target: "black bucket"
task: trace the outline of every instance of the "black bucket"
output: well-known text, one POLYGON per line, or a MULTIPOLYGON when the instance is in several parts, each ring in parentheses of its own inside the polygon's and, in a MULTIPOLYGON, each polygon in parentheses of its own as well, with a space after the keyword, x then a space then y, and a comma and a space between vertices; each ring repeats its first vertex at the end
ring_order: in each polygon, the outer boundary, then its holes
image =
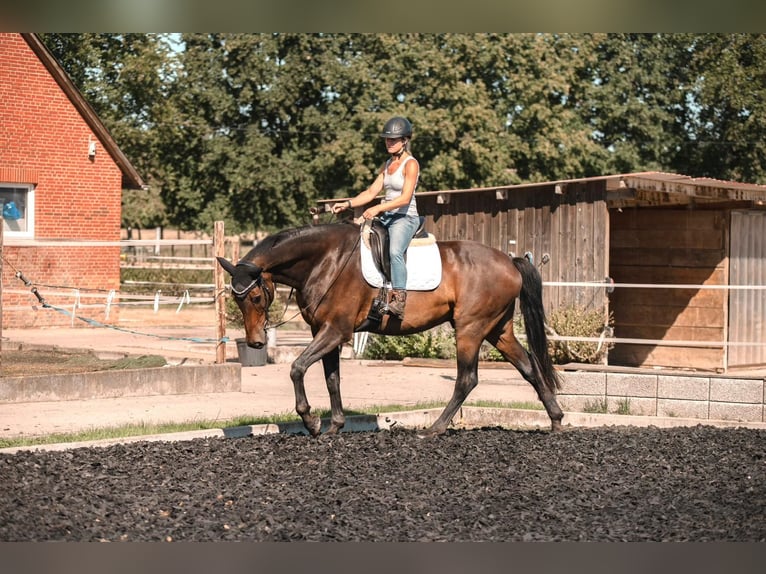
POLYGON ((260 349, 256 349, 248 346, 245 338, 238 338, 236 341, 239 361, 243 367, 262 366, 267 363, 267 348, 265 346, 260 349))

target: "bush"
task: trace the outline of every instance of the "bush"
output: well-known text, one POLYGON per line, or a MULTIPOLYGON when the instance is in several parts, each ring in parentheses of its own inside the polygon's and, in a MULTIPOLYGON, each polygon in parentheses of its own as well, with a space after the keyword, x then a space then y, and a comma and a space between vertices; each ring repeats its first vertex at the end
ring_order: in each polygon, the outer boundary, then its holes
POLYGON ((363 353, 363 358, 370 359, 400 360, 407 357, 448 359, 456 357, 454 330, 443 325, 430 330, 411 335, 401 336, 388 336, 371 334, 363 353))
MULTIPOLYGON (((363 357, 369 359, 400 360, 407 357, 416 358, 431 358, 452 359, 456 358, 455 330, 445 324, 424 332, 406 336, 387 336, 371 334, 367 345, 364 350, 363 357)), ((496 348, 484 340, 479 351, 479 361, 504 362, 505 359, 496 348)), ((518 335, 524 332, 523 319, 517 316, 514 320, 514 332, 518 335)), ((520 342, 525 345, 524 338, 520 342)))
MULTIPOLYGON (((548 315, 548 325, 555 335, 570 337, 585 337, 592 338, 601 336, 606 325, 607 333, 610 337, 613 323, 611 312, 605 326, 603 309, 587 309, 577 306, 561 307, 548 315)), ((582 341, 557 341, 549 340, 549 349, 554 364, 563 364, 571 362, 592 363, 600 363, 613 344, 582 341)))

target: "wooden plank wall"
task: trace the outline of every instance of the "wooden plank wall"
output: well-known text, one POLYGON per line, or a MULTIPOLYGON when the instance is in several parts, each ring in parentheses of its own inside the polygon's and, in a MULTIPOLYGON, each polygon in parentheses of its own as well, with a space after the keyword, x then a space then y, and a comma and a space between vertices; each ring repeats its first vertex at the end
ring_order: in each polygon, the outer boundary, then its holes
MULTIPOLYGON (((726 256, 727 220, 725 211, 650 208, 643 207, 610 211, 611 246, 610 251, 611 273, 616 283, 720 285, 727 285, 727 263, 726 256)), ((711 348, 657 346, 653 345, 618 344, 609 353, 609 364, 629 366, 660 366, 720 370, 724 368, 724 352, 722 343, 725 337, 726 311, 726 290, 697 289, 619 288, 611 295, 611 309, 615 316, 615 337, 683 341, 712 341, 711 348)))
MULTIPOLYGON (((553 185, 509 190, 507 199, 497 199, 494 190, 451 194, 449 203, 439 204, 435 195, 418 196, 418 209, 427 219, 427 229, 440 240, 469 239, 479 241, 507 253, 512 251, 519 257, 528 251, 532 253, 544 281, 569 282, 601 282, 608 274, 609 263, 608 242, 608 212, 605 205, 605 182, 588 182, 568 185, 561 194, 557 194, 553 185), (550 257, 550 262, 541 266, 542 256, 547 253, 550 257)), ((588 308, 603 309, 608 303, 604 288, 544 286, 544 302, 547 312, 562 306, 576 305, 588 308)))

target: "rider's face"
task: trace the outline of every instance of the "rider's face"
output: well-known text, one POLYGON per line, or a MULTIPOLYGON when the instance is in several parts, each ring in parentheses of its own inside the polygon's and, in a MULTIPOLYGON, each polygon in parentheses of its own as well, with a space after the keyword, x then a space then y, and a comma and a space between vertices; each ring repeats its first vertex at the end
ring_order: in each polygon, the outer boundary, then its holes
POLYGON ((401 150, 404 144, 404 138, 385 138, 385 143, 388 153, 396 153, 401 150))

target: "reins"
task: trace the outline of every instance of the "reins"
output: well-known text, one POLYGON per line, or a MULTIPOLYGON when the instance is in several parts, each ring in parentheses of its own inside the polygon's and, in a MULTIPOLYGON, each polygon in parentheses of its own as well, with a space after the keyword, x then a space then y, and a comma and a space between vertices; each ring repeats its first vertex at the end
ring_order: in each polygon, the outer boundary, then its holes
POLYGON ((357 249, 361 240, 361 233, 357 233, 357 238, 353 246, 342 265, 339 269, 337 274, 329 284, 323 295, 319 299, 314 307, 313 313, 309 313, 313 323, 317 310, 331 290, 343 271, 346 267, 357 249))
MULTIPOLYGON (((288 304, 292 296, 295 291, 295 289, 291 287, 291 290, 285 302, 284 307, 282 312, 282 316, 277 323, 273 324, 270 322, 267 311, 266 316, 266 324, 265 329, 275 329, 291 321, 300 314, 300 310, 291 317, 285 320, 284 317, 286 314, 288 304)), ((275 296, 276 294, 276 286, 275 288, 275 296)))
MULTIPOLYGON (((308 307, 306 311, 311 318, 313 322, 316 312, 323 301, 329 293, 335 283, 336 282, 356 251, 361 240, 361 232, 357 234, 357 239, 334 279, 330 283, 324 293, 319 299, 313 309, 313 313, 308 307)), ((283 312, 281 317, 278 322, 272 324, 269 320, 268 310, 266 314, 266 324, 265 329, 275 329, 286 324, 294 319, 302 313, 300 309, 288 319, 284 318, 286 314, 289 301, 295 292, 295 288, 291 287, 290 293, 285 301, 283 312)), ((318 216, 318 210, 312 207, 310 211, 314 216, 318 216)), ((337 214, 332 214, 331 218, 337 218, 337 214)))

